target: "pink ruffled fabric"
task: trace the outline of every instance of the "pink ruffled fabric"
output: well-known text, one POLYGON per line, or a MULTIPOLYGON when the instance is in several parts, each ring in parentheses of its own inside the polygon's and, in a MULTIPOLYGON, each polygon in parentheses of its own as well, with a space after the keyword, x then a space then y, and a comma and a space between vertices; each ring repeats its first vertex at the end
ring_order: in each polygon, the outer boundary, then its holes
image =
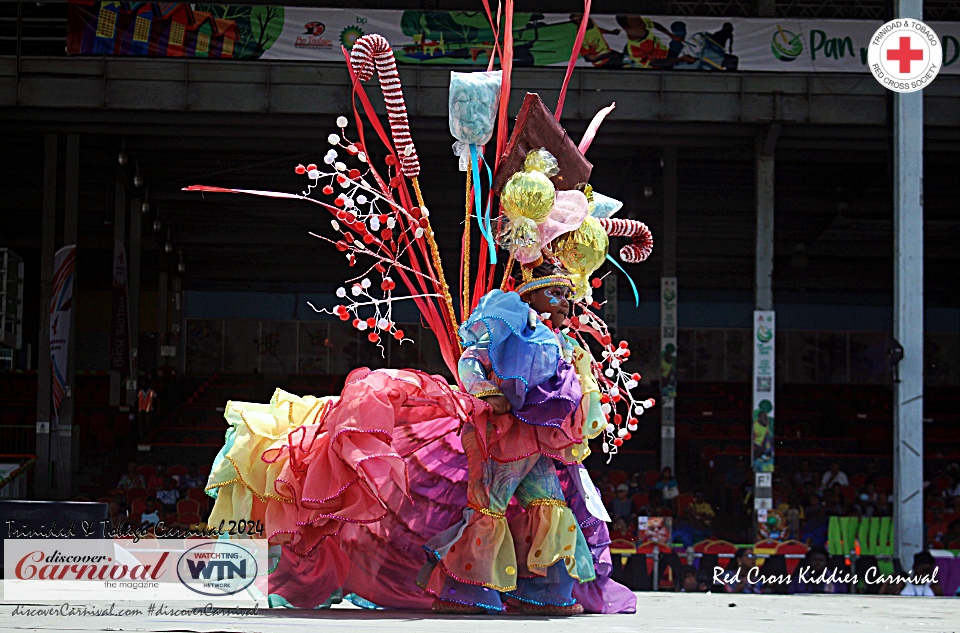
POLYGON ((471 397, 454 390, 438 377, 409 370, 371 370, 364 368, 350 373, 340 399, 318 424, 300 426, 290 433, 285 444, 265 452, 262 458, 266 463, 285 462, 274 484, 273 493, 286 501, 267 503, 266 516, 271 542, 287 544, 296 555, 307 556, 325 539, 339 534, 346 524, 370 524, 382 521, 407 497, 408 475, 402 452, 456 430, 462 418, 471 417, 476 401, 471 397))

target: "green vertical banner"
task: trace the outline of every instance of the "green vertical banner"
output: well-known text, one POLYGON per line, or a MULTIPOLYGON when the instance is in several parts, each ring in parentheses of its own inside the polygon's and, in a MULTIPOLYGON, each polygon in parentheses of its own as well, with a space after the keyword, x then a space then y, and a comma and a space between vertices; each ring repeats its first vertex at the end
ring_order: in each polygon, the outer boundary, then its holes
POLYGON ((775 417, 774 400, 775 368, 775 313, 771 311, 754 311, 753 345, 754 351, 752 403, 752 456, 754 473, 772 473, 774 469, 774 421, 775 417))

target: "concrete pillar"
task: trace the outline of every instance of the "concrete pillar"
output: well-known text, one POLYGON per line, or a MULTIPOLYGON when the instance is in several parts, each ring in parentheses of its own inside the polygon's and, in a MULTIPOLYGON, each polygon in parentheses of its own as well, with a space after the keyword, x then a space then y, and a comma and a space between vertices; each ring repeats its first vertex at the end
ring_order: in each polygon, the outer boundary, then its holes
POLYGON ((169 345, 168 340, 168 314, 169 292, 169 280, 168 273, 164 270, 159 271, 158 286, 158 303, 157 326, 157 345, 156 356, 158 369, 166 364, 165 359, 162 353, 165 346, 169 345))
MULTIPOLYGON (((923 548, 923 433, 922 424, 923 402, 923 187, 923 105, 922 90, 912 93, 894 94, 893 122, 894 140, 894 315, 893 324, 894 336, 903 348, 903 358, 899 365, 899 380, 894 385, 894 552, 906 570, 912 566, 912 556, 923 548)), ((897 0, 897 17, 922 19, 922 2, 918 0, 897 0)))
MULTIPOLYGON (((663 322, 667 313, 666 306, 665 288, 675 289, 676 268, 677 200, 677 148, 673 146, 664 147, 662 171, 663 175, 663 234, 659 237, 663 259, 661 293, 661 350, 664 350, 664 341, 669 340, 676 341, 676 323, 667 324, 663 322), (662 280, 670 280, 665 284, 662 280)), ((661 469, 669 466, 675 473, 675 398, 673 392, 665 390, 664 377, 661 374, 661 397, 660 401, 661 421, 661 440, 660 463, 661 469)), ((671 290, 673 297, 670 301, 675 302, 675 292, 671 290)))
POLYGON ((50 340, 50 307, 52 288, 56 230, 58 151, 58 135, 48 133, 45 137, 42 207, 42 225, 40 271, 38 358, 37 367, 38 374, 36 444, 37 465, 35 469, 34 490, 37 499, 48 499, 51 492, 51 476, 55 477, 50 450, 50 439, 52 408, 50 340))
MULTIPOLYGON (((64 391, 59 414, 59 427, 53 461, 61 463, 62 486, 58 489, 58 497, 64 499, 72 498, 76 493, 74 475, 79 473, 79 437, 74 435, 75 385, 75 353, 77 301, 79 289, 75 267, 73 286, 73 305, 69 327, 70 335, 67 352, 67 362, 64 391)), ((78 241, 79 189, 80 155, 80 137, 75 133, 66 136, 66 158, 64 204, 63 246, 76 245, 78 241)))
POLYGON ((780 129, 780 124, 772 124, 758 145, 756 164, 756 205, 757 215, 755 285, 756 310, 773 310, 772 278, 774 249, 774 215, 775 177, 774 152, 780 129))
POLYGON ((130 363, 131 375, 127 383, 126 402, 133 408, 136 404, 138 369, 138 353, 140 325, 139 321, 140 309, 140 275, 142 247, 141 221, 142 213, 142 198, 135 197, 130 200, 129 211, 129 258, 128 283, 130 326, 130 363))
MULTIPOLYGON (((772 123, 767 129, 764 135, 758 138, 755 165, 756 197, 755 294, 755 311, 773 311, 772 281, 774 250, 775 173, 775 148, 781 125, 772 123)), ((758 460, 753 444, 753 416, 765 410, 760 406, 764 400, 772 407, 774 402, 775 378, 775 364, 772 360, 772 351, 768 348, 762 349, 757 346, 757 322, 751 326, 751 342, 754 349, 754 363, 752 379, 751 430, 751 451, 754 473, 754 507, 758 520, 764 518, 766 510, 772 509, 772 463, 758 460), (761 367, 760 362, 765 362, 767 366, 761 367)), ((775 435, 775 414, 772 408, 767 414, 770 435, 775 435)), ((755 319, 765 316, 755 314, 755 319)), ((772 322, 767 322, 768 326, 772 329, 772 322)))
MULTIPOLYGON (((125 243, 126 237, 126 226, 127 204, 126 189, 119 175, 118 176, 115 186, 114 234, 114 241, 118 240, 122 243, 125 243)), ((124 392, 124 387, 121 383, 122 377, 119 371, 111 369, 110 374, 110 406, 119 406, 121 403, 121 396, 124 392)), ((125 395, 123 400, 125 403, 125 395)))

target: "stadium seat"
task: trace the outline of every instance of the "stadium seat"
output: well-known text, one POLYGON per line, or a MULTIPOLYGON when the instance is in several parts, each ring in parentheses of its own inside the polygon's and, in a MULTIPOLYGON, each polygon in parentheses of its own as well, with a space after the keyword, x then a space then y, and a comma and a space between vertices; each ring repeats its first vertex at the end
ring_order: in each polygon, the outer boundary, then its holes
POLYGON ((632 496, 632 501, 635 508, 639 510, 641 508, 650 504, 649 495, 645 492, 638 492, 632 496))
POLYGON ((145 511, 145 497, 137 497, 139 498, 132 499, 130 503, 130 513, 141 514, 145 511))
POLYGON ((145 480, 147 480, 154 475, 156 468, 152 465, 142 465, 137 468, 137 472, 143 476, 145 480))
POLYGON ((187 474, 187 467, 180 464, 176 464, 168 467, 166 471, 166 475, 173 477, 174 476, 182 476, 187 474))
POLYGON ((608 473, 611 485, 616 486, 626 482, 628 476, 626 472, 622 470, 613 470, 608 473))
POLYGON ((199 513, 200 508, 197 500, 188 498, 186 499, 182 499, 177 502, 177 511, 179 514, 188 513, 199 513))
POLYGON ((677 496, 675 500, 676 516, 682 516, 683 510, 695 501, 695 494, 684 493, 677 496))
POLYGON ((147 490, 144 488, 133 488, 126 490, 125 494, 127 506, 130 507, 134 499, 145 498, 147 495, 147 490))
POLYGON ((656 483, 660 476, 659 471, 653 470, 649 470, 644 473, 644 483, 646 487, 651 489, 655 487, 656 483))

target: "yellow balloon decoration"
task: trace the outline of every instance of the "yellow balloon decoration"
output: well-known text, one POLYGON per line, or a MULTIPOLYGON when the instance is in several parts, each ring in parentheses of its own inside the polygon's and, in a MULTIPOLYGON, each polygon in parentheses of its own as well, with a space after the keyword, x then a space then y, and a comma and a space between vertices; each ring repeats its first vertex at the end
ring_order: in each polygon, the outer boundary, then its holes
POLYGON ((576 286, 575 291, 575 299, 581 299, 589 292, 589 276, 602 265, 608 252, 609 240, 607 233, 596 218, 588 216, 577 230, 566 234, 557 239, 554 243, 553 251, 564 267, 570 272, 576 286))
POLYGON ((542 221, 551 212, 555 199, 555 187, 548 177, 539 171, 521 171, 516 173, 508 180, 501 193, 500 199, 506 216, 512 220, 522 217, 526 217, 536 222, 542 221))

